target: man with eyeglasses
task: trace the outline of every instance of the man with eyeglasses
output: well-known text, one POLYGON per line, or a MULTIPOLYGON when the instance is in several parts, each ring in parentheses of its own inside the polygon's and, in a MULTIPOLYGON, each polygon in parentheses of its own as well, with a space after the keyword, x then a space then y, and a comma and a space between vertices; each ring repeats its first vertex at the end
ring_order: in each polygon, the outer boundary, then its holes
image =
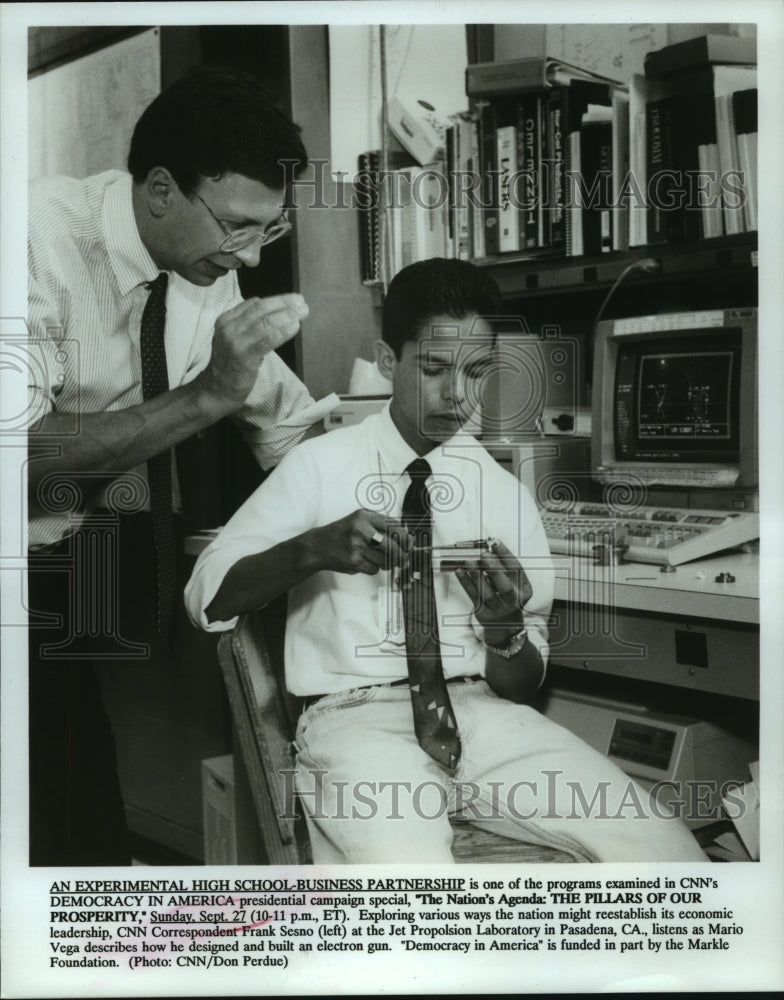
POLYGON ((83 179, 51 178, 31 186, 29 219, 30 437, 29 485, 30 731, 30 864, 128 864, 123 803, 116 775, 114 744, 93 667, 134 663, 166 665, 179 641, 173 607, 182 604, 182 587, 177 585, 178 493, 173 447, 228 415, 236 420, 261 466, 270 468, 338 402, 334 396, 317 403, 274 351, 296 333, 308 309, 298 293, 242 300, 235 271, 258 265, 263 247, 292 229, 285 210, 287 180, 304 170, 308 158, 297 127, 276 107, 255 77, 217 68, 196 69, 161 93, 144 112, 133 131, 127 172, 111 171, 83 179))

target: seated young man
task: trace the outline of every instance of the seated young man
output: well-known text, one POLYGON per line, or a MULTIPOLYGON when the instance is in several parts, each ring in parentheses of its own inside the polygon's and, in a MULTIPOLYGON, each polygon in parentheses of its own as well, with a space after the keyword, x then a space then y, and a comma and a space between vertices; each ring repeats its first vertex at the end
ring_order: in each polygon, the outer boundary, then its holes
POLYGON ((552 600, 552 572, 546 540, 533 499, 462 427, 470 417, 495 354, 492 318, 502 311, 498 289, 486 274, 464 261, 439 259, 414 264, 400 272, 390 285, 383 313, 383 341, 375 345, 378 366, 394 385, 389 407, 361 423, 300 444, 240 509, 198 561, 185 595, 192 619, 208 630, 229 629, 240 615, 288 591, 285 670, 288 689, 305 700, 296 735, 296 789, 306 813, 315 863, 452 862, 450 814, 456 811, 479 826, 522 841, 553 846, 583 861, 705 861, 693 837, 678 820, 664 817, 645 792, 602 755, 525 704, 543 681, 547 656, 547 622, 552 600), (485 541, 473 565, 454 549, 451 569, 432 548, 485 541))

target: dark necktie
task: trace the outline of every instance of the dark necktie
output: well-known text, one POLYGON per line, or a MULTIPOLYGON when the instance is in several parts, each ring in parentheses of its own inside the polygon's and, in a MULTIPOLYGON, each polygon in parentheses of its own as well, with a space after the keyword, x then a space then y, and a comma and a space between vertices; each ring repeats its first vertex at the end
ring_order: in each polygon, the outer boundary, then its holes
POLYGON ((426 482, 431 473, 430 465, 423 459, 416 459, 406 470, 412 480, 403 502, 402 522, 412 535, 416 550, 413 555, 408 579, 403 587, 403 603, 406 633, 406 650, 415 730, 419 743, 426 752, 451 772, 456 768, 461 752, 460 739, 443 672, 440 652, 432 566, 432 525, 430 499, 426 482))
MULTIPOLYGON (((171 450, 166 450, 148 459, 147 463, 155 563, 155 579, 154 586, 157 630, 166 644, 169 640, 177 587, 176 570, 176 553, 172 509, 171 450)), ((164 339, 168 274, 163 272, 149 285, 150 293, 142 315, 140 343, 143 399, 147 400, 169 390, 169 384, 164 339)))

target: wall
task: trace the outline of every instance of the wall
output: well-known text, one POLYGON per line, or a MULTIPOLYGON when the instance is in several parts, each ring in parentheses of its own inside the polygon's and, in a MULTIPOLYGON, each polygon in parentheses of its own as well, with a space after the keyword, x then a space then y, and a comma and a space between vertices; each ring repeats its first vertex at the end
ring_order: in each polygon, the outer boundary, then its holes
POLYGON ((28 89, 29 149, 29 174, 31 178, 61 174, 80 178, 109 169, 125 169, 130 137, 139 115, 160 90, 160 64, 159 29, 151 29, 40 73, 30 80, 28 89))
MULTIPOLYGON (((372 344, 380 335, 380 318, 372 291, 361 284, 357 212, 347 207, 297 212, 296 222, 297 285, 312 310, 302 326, 298 372, 313 395, 318 397, 333 391, 347 392, 352 362, 357 356, 372 360, 372 344)), ((327 26, 292 26, 289 31, 292 117, 302 128, 304 141, 310 157, 330 161, 327 26)), ((324 171, 324 204, 338 204, 338 186, 330 179, 328 167, 324 171)), ((312 188, 300 186, 296 201, 304 210, 313 194, 312 188)), ((343 197, 350 202, 352 185, 344 185, 343 197)))
POLYGON ((648 51, 707 33, 721 34, 738 33, 748 26, 723 24, 675 24, 653 23, 629 24, 500 24, 495 26, 494 39, 496 61, 528 56, 540 56, 544 54, 571 62, 607 76, 624 80, 634 73, 642 72, 644 55, 648 51))

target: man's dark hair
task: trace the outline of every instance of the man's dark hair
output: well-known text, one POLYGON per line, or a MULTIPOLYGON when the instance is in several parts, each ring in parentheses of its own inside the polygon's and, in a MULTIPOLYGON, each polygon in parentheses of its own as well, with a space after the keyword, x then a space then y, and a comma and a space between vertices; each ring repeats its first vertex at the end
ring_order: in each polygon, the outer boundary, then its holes
POLYGON ((440 258, 435 258, 411 264, 399 272, 391 282, 384 305, 382 324, 382 338, 394 351, 396 358, 400 358, 403 345, 416 336, 418 330, 433 317, 446 314, 458 320, 474 314, 484 317, 498 317, 502 311, 502 300, 498 286, 488 273, 464 260, 440 258))
POLYGON ((238 173, 275 190, 281 189, 307 166, 307 153, 300 137, 300 129, 277 106, 258 78, 250 74, 217 67, 205 67, 192 70, 158 95, 142 114, 134 130, 128 158, 128 169, 137 183, 143 182, 152 168, 162 166, 169 171, 184 194, 191 195, 202 177, 218 179, 228 173, 238 173), (295 161, 285 174, 280 160, 295 161))

